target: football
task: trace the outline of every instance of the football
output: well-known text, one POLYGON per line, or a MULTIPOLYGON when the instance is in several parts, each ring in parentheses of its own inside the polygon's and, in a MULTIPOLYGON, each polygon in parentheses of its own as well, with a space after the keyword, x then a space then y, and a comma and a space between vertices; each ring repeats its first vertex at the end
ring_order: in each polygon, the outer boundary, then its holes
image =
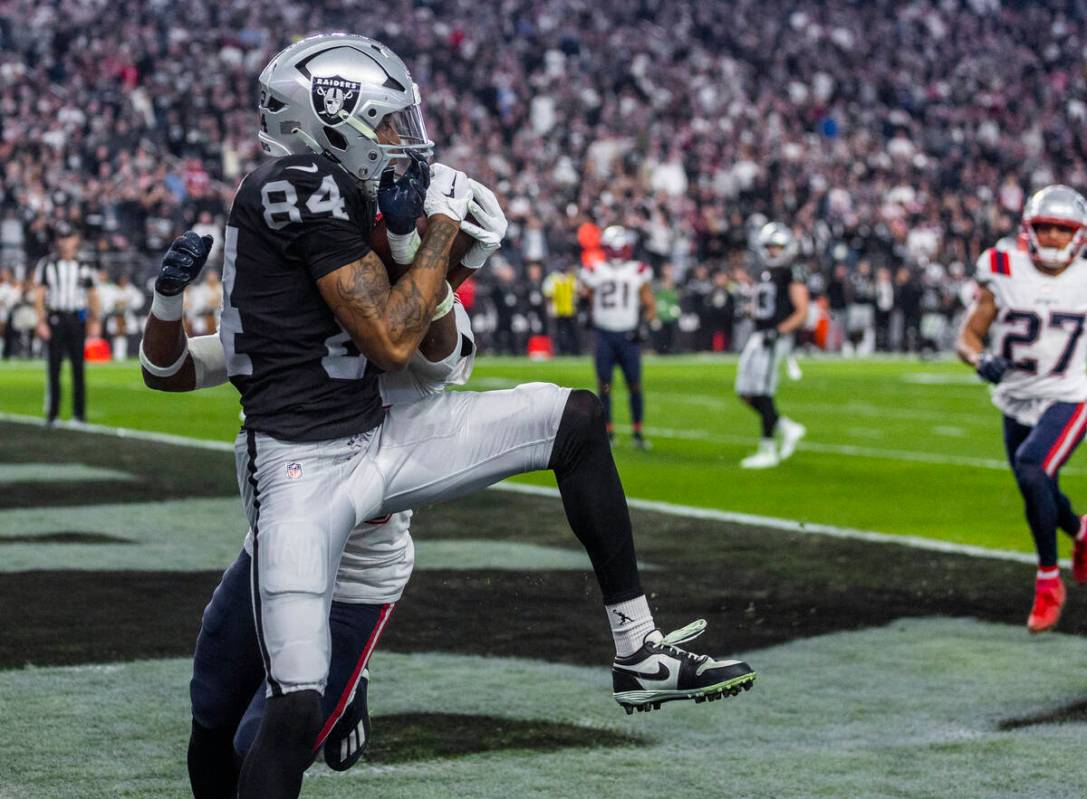
MULTIPOLYGON (((378 219, 373 228, 371 238, 371 246, 385 264, 389 274, 390 282, 394 282, 400 278, 406 270, 406 266, 395 263, 392 258, 384 219, 378 219)), ((455 288, 474 271, 460 266, 461 261, 474 242, 473 238, 463 231, 459 231, 452 245, 448 278, 455 288)), ((427 220, 423 219, 419 225, 421 235, 425 233, 427 220)), ((469 214, 467 221, 475 222, 474 218, 469 214)))

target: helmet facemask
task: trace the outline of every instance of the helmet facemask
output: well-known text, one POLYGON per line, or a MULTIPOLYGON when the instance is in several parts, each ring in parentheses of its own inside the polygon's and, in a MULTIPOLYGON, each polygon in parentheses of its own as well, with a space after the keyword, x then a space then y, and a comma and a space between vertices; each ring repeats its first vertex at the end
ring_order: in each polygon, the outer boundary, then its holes
POLYGON ((274 156, 312 152, 324 154, 338 163, 358 181, 374 189, 386 169, 402 166, 410 159, 409 152, 428 158, 433 153, 433 142, 428 138, 422 116, 419 91, 401 60, 385 46, 366 37, 341 34, 323 34, 300 41, 277 55, 261 74, 261 131, 259 135, 264 151, 274 156))
POLYGON ((783 223, 771 222, 761 228, 756 238, 755 249, 760 265, 769 268, 774 268, 788 266, 795 258, 799 249, 795 236, 783 223), (776 249, 774 253, 769 252, 771 248, 776 249))
POLYGON ((1067 186, 1056 185, 1043 188, 1029 199, 1024 209, 1022 224, 1022 232, 1027 242, 1027 250, 1036 266, 1050 270, 1056 270, 1066 268, 1082 255, 1087 239, 1087 201, 1077 192, 1067 186), (1049 225, 1073 232, 1066 245, 1060 247, 1044 246, 1038 234, 1037 227, 1049 225))

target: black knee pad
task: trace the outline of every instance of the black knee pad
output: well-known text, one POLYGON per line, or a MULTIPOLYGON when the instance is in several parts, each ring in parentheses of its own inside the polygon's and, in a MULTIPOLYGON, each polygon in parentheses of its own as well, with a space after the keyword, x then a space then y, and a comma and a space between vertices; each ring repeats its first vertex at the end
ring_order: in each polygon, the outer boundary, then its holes
POLYGON ((570 466, 577 461, 579 455, 586 446, 598 441, 604 445, 608 445, 603 406, 599 398, 587 389, 572 390, 566 403, 553 447, 549 468, 555 470, 570 466))

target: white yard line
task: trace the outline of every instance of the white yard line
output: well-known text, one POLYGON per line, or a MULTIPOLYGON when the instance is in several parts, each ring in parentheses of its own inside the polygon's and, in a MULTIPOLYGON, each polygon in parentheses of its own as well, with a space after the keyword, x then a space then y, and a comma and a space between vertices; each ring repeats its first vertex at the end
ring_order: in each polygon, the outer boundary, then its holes
MULTIPOLYGON (((700 519, 776 529, 797 533, 820 535, 843 539, 900 545, 924 550, 1032 564, 1036 562, 1035 555, 941 541, 917 536, 889 534, 830 525, 683 505, 628 497, 628 505, 633 508, 687 518, 700 519)), ((59 428, 122 438, 233 453, 234 448, 231 442, 196 439, 167 434, 92 424, 58 423, 59 428)), ((527 495, 559 498, 559 491, 555 488, 513 483, 507 481, 491 487, 496 490, 527 495)), ((44 427, 44 422, 41 418, 15 414, 0 413, 0 421, 44 427)), ((661 431, 654 433, 666 438, 661 431)))
MULTIPOLYGON (((913 462, 941 465, 955 465, 1003 471, 1009 469, 1005 460, 991 459, 902 450, 816 442, 805 440, 800 443, 800 450, 849 456, 913 462)), ((649 437, 671 438, 734 445, 732 444, 755 446, 755 436, 741 436, 714 434, 703 430, 691 429, 680 430, 667 428, 647 427, 646 432, 649 437)), ((1062 470, 1062 474, 1084 474, 1084 469, 1067 466, 1062 470)))
MULTIPOLYGON (((628 498, 628 505, 633 508, 686 518, 701 519, 737 524, 772 528, 795 533, 821 535, 836 538, 886 544, 895 544, 924 550, 1031 564, 1036 564, 1036 558, 1033 554, 994 549, 948 542, 916 536, 889 534, 779 518, 681 505, 665 502, 628 498)), ((492 487, 497 490, 528 495, 559 498, 559 491, 555 488, 505 482, 492 487)))

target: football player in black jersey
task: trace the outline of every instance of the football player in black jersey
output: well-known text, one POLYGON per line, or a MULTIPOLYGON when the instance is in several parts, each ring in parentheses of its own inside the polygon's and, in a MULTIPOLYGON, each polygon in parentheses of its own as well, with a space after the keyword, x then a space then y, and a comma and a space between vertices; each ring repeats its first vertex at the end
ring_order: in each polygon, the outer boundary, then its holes
MULTIPOLYGON (((247 420, 236 444, 239 483, 253 536, 251 578, 256 639, 265 667, 270 694, 259 730, 241 771, 237 793, 241 797, 296 797, 322 725, 321 699, 329 663, 328 609, 337 565, 349 530, 370 518, 464 495, 510 475, 543 468, 554 470, 570 524, 594 565, 616 646, 612 696, 630 712, 670 701, 715 699, 750 686, 755 674, 746 663, 698 656, 679 648, 706 629, 702 620, 666 636, 656 629, 640 580, 626 503, 607 439, 600 402, 590 393, 533 383, 505 392, 450 392, 381 414, 370 364, 397 370, 425 340, 427 327, 447 315, 451 292, 438 304, 453 237, 459 227, 476 235, 483 250, 495 234, 465 220, 474 185, 462 174, 437 164, 431 168, 429 188, 418 155, 430 149, 418 109, 418 93, 401 61, 385 47, 364 37, 333 34, 302 40, 276 56, 261 77, 262 142, 275 159, 249 175, 239 189, 226 233, 224 307, 218 358, 186 339, 177 322, 181 293, 206 259, 207 242, 188 234, 175 242, 164 260, 141 355, 148 385, 165 388, 178 377, 191 390, 227 374, 241 392, 247 420), (393 285, 368 241, 374 208, 367 190, 396 159, 410 159, 405 175, 376 192, 388 225, 393 253, 413 252, 412 264, 393 285), (424 213, 430 220, 420 241, 412 222, 424 213), (397 191, 404 207, 392 213, 397 191)), ((194 718, 190 763, 230 742, 222 730, 201 729, 194 718)))
POLYGON ((802 425, 778 414, 774 401, 780 364, 792 350, 794 334, 804 325, 808 310, 808 292, 803 270, 794 263, 798 247, 794 236, 785 224, 771 222, 763 226, 757 234, 754 248, 759 275, 752 297, 752 313, 756 330, 747 341, 740 356, 735 388, 738 395, 760 415, 761 437, 757 452, 741 460, 741 467, 751 469, 771 468, 792 455, 806 430, 802 425), (775 432, 781 432, 780 450, 775 440, 775 432))

